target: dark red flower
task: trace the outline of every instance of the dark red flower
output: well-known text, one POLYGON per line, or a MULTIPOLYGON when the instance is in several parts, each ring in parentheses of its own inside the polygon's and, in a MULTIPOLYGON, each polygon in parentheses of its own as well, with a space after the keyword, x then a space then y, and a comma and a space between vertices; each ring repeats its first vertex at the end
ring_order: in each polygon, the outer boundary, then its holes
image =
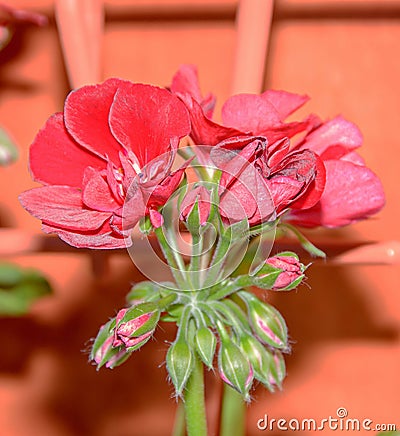
MULTIPOLYGON (((250 138, 242 150, 237 151, 226 149, 224 141, 211 150, 211 157, 215 164, 223 171, 220 181, 220 208, 221 214, 225 219, 237 221, 248 218, 250 226, 274 219, 290 207, 296 209, 306 209, 311 207, 319 200, 325 186, 325 169, 323 164, 316 154, 309 150, 305 150, 290 152, 289 147, 289 140, 285 139, 268 146, 265 138, 261 137, 255 139, 250 138)), ((240 143, 240 138, 236 138, 236 143, 240 143)))
MULTIPOLYGON (((204 111, 198 95, 191 90, 198 89, 197 74, 188 74, 188 66, 183 66, 176 74, 172 91, 176 92, 189 108, 192 126, 191 136, 196 144, 216 145, 223 142, 225 149, 242 150, 246 144, 260 136, 265 137, 269 145, 265 148, 268 156, 262 159, 270 163, 273 155, 274 167, 261 165, 264 170, 263 179, 267 173, 268 186, 279 212, 284 206, 290 206, 291 212, 284 218, 299 225, 309 227, 321 226, 330 227, 338 227, 369 217, 377 212, 384 206, 385 200, 383 189, 379 179, 364 163, 361 157, 353 151, 362 145, 362 137, 358 128, 341 117, 323 123, 313 114, 303 121, 286 123, 285 119, 307 101, 308 97, 281 91, 269 90, 260 95, 241 94, 230 97, 222 107, 222 125, 213 122, 204 111), (314 176, 310 175, 311 185, 304 191, 307 181, 298 192, 300 178, 307 179, 306 173, 313 158, 315 161, 314 176), (290 155, 287 151, 288 145, 283 146, 283 141, 300 133, 303 137, 292 150, 290 155), (308 159, 305 154, 295 156, 296 152, 308 151, 308 159), (279 165, 279 159, 285 159, 279 165), (296 174, 301 167, 300 174, 296 174)), ((258 189, 252 188, 252 198, 257 198, 258 189)))
POLYGON ((100 248, 118 248, 130 245, 129 230, 143 217, 164 204, 179 184, 184 168, 171 173, 171 167, 174 160, 179 139, 189 133, 190 125, 187 110, 179 99, 164 89, 148 85, 136 84, 118 79, 110 79, 99 85, 85 86, 69 94, 65 103, 64 112, 53 115, 35 138, 30 150, 30 169, 34 180, 44 185, 21 194, 20 201, 31 214, 42 220, 44 231, 57 234, 68 243, 77 247, 100 248))
POLYGON ((385 205, 385 197, 382 185, 379 179, 370 169, 366 167, 363 160, 354 150, 362 145, 362 136, 358 128, 352 123, 339 116, 327 122, 321 124, 310 132, 306 136, 297 146, 296 150, 312 150, 320 156, 326 169, 326 183, 324 191, 319 201, 312 207, 306 210, 292 210, 286 219, 301 226, 310 227, 322 226, 327 227, 334 227, 343 226, 368 217, 378 212, 385 205))

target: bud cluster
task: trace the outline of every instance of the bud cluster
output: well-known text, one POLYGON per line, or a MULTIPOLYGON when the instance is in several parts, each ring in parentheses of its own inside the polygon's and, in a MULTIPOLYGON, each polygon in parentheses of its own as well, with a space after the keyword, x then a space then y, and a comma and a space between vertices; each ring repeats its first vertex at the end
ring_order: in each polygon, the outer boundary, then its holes
POLYGON ((305 268, 294 254, 285 252, 269 258, 251 275, 244 275, 225 280, 201 291, 190 291, 165 287, 149 282, 144 282, 134 287, 127 297, 130 306, 119 311, 116 316, 102 327, 94 343, 91 356, 99 368, 103 366, 113 368, 124 362, 132 352, 144 345, 152 336, 160 319, 164 321, 177 323, 178 329, 177 336, 170 346, 166 356, 166 367, 177 396, 182 396, 197 359, 210 369, 216 364, 222 380, 240 393, 246 401, 250 399, 250 391, 255 381, 260 382, 271 391, 280 388, 286 372, 283 354, 289 350, 288 333, 285 321, 277 309, 244 289, 257 283, 259 287, 274 290, 290 290, 300 283, 304 276, 305 268))

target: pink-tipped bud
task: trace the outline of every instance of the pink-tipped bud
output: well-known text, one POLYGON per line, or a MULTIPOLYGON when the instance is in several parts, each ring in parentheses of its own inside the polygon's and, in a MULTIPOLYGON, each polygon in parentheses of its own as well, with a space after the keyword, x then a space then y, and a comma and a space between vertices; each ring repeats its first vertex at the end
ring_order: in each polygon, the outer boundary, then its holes
POLYGON ((240 348, 233 342, 227 339, 221 338, 221 343, 218 358, 218 368, 221 379, 236 390, 243 396, 245 400, 249 400, 249 391, 252 385, 254 374, 253 369, 248 359, 240 348))
POLYGON ((121 364, 129 357, 130 353, 123 347, 113 347, 114 335, 114 331, 116 322, 115 318, 101 327, 93 345, 90 356, 90 360, 93 360, 97 365, 97 369, 98 369, 105 365, 106 367, 111 369, 121 364))
POLYGON ((286 323, 282 316, 275 308, 268 304, 262 302, 252 294, 243 291, 240 294, 245 301, 248 307, 248 315, 251 327, 259 339, 265 343, 275 348, 284 349, 288 347, 288 340, 286 323))
POLYGON ((115 347, 124 346, 130 351, 136 350, 147 342, 153 334, 159 319, 160 312, 156 305, 152 303, 142 303, 127 309, 121 309, 118 313, 116 319, 116 328, 115 326, 113 345, 115 347))
POLYGON ((287 290, 292 289, 298 285, 304 277, 304 266, 299 261, 298 257, 290 253, 281 253, 266 260, 266 264, 281 270, 280 274, 277 277, 271 289, 278 290, 287 290))

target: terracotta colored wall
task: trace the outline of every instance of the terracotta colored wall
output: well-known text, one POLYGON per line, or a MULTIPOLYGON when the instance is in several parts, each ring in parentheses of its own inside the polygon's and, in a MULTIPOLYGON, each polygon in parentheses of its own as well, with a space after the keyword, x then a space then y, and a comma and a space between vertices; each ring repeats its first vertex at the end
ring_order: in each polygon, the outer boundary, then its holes
MULTIPOLYGON (((170 398, 172 390, 165 382, 165 367, 158 368, 164 357, 166 340, 172 339, 174 333, 167 327, 157 332, 157 340, 147 346, 125 365, 111 372, 94 370, 81 352, 88 338, 95 335, 98 327, 121 306, 130 282, 141 280, 126 254, 110 255, 108 271, 93 275, 93 258, 76 251, 12 256, 10 260, 42 269, 50 278, 55 290, 54 296, 36 304, 30 316, 20 319, 0 319, 0 434, 9 436, 64 435, 106 436, 167 435, 173 420, 174 403, 170 398)), ((265 82, 268 87, 309 94, 312 98, 304 113, 315 111, 323 117, 332 117, 340 113, 360 126, 366 140, 361 154, 381 177, 387 194, 387 206, 377 217, 342 230, 311 233, 311 237, 350 242, 400 240, 398 178, 399 141, 397 132, 400 110, 400 2, 278 0, 272 27, 265 82)), ((400 429, 399 392, 399 266, 365 265, 333 266, 329 264, 310 267, 308 285, 292 293, 274 296, 272 301, 286 317, 293 342, 293 353, 288 358, 288 373, 283 392, 272 395, 257 389, 248 417, 248 435, 257 435, 256 421, 266 413, 273 418, 323 418, 335 415, 337 407, 346 407, 351 418, 368 418, 377 423, 397 423, 400 429)), ((170 1, 174 6, 182 2, 182 8, 210 4, 219 10, 196 18, 190 12, 161 15, 159 6, 154 8, 156 21, 138 8, 167 2, 144 0, 108 0, 104 41, 104 77, 114 76, 166 86, 181 62, 198 64, 203 91, 213 90, 220 103, 230 95, 235 50, 234 1, 170 1)), ((38 232, 41 224, 22 210, 16 198, 20 192, 33 186, 27 171, 27 152, 34 135, 51 113, 61 109, 68 87, 55 25, 53 20, 47 28, 21 27, 10 47, 0 55, 0 124, 12 134, 20 147, 21 157, 17 163, 1 170, 0 226, 38 232)), ((33 8, 54 17, 51 0, 13 0, 13 6, 33 8)), ((207 380, 210 397, 210 411, 215 414, 219 387, 211 377, 207 380)), ((11 243, 3 239, 0 245, 11 243)))

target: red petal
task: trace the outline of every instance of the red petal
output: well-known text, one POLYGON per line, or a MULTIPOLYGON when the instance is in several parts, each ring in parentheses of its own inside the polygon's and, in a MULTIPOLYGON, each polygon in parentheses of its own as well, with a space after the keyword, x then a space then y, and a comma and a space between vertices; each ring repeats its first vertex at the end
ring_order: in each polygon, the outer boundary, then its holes
POLYGON ((385 198, 382 185, 377 176, 368 168, 345 161, 337 160, 331 160, 325 162, 327 173, 326 186, 323 194, 320 200, 313 208, 301 211, 291 213, 289 220, 306 227, 313 227, 321 225, 327 227, 337 227, 346 225, 359 220, 364 219, 376 213, 384 206, 385 198))
POLYGON ((306 103, 310 98, 306 95, 301 95, 288 92, 284 91, 274 90, 267 90, 261 95, 267 98, 270 103, 274 106, 278 113, 281 120, 285 120, 288 116, 294 112, 306 103))
POLYGON ((242 136, 245 134, 237 129, 222 126, 212 121, 206 117, 201 107, 193 98, 186 96, 185 98, 181 97, 189 110, 192 129, 190 135, 196 145, 208 145, 213 146, 226 139, 231 137, 242 136))
POLYGON ((100 211, 111 212, 119 208, 123 202, 119 203, 115 199, 109 186, 105 179, 105 175, 91 167, 89 167, 85 170, 83 184, 82 200, 87 207, 100 211))
POLYGON ((346 120, 343 117, 339 116, 327 122, 307 135, 301 146, 302 149, 309 148, 319 155, 323 160, 334 159, 338 159, 362 145, 362 134, 356 125, 346 120))
POLYGON ((326 183, 326 171, 324 163, 317 155, 314 156, 316 157, 315 164, 315 178, 308 187, 305 193, 290 206, 291 208, 296 209, 307 209, 315 205, 320 199, 324 191, 326 183))
POLYGON ((87 149, 101 157, 108 158, 115 164, 119 164, 118 154, 122 147, 113 136, 110 130, 109 123, 109 112, 117 89, 129 82, 118 79, 110 79, 101 84, 95 85, 85 86, 70 93, 66 100, 64 110, 65 124, 69 132, 77 142, 87 149))
POLYGON ((133 151, 137 158, 141 168, 155 158, 169 151, 172 138, 182 138, 190 132, 190 122, 188 113, 184 105, 177 97, 166 90, 149 85, 126 83, 117 90, 110 112, 110 126, 114 136, 128 149, 133 151))
POLYGON ((206 117, 211 119, 215 105, 215 98, 211 93, 205 98, 202 96, 199 84, 197 68, 193 65, 182 65, 174 76, 170 87, 172 92, 178 94, 188 94, 199 103, 203 110, 206 117))
POLYGON ((84 171, 87 166, 91 166, 100 169, 105 168, 106 164, 96 156, 79 146, 71 137, 66 130, 64 125, 62 113, 57 113, 48 119, 47 123, 38 133, 30 149, 30 169, 34 180, 43 183, 50 184, 66 185, 76 187, 81 186, 84 171))
POLYGON ((246 94, 239 94, 231 97, 225 102, 222 108, 222 119, 224 125, 246 132, 254 134, 259 134, 269 128, 281 124, 281 120, 277 111, 273 105, 269 102, 267 98, 262 95, 246 94))
POLYGON ((279 176, 278 177, 274 177, 270 180, 267 181, 267 184, 271 193, 275 207, 278 213, 280 212, 297 197, 299 193, 304 186, 304 183, 297 181, 291 177, 279 176))
POLYGON ((110 231, 105 233, 96 233, 84 232, 86 233, 71 232, 43 224, 42 230, 47 233, 55 233, 64 241, 70 245, 79 248, 102 249, 111 249, 126 248, 132 245, 132 242, 130 238, 123 238, 110 231))
POLYGON ((22 205, 27 211, 47 224, 69 230, 78 230, 83 231, 99 229, 108 218, 110 218, 110 213, 93 210, 85 209, 82 203, 80 190, 66 186, 45 186, 30 190, 20 194, 19 199, 22 205))

